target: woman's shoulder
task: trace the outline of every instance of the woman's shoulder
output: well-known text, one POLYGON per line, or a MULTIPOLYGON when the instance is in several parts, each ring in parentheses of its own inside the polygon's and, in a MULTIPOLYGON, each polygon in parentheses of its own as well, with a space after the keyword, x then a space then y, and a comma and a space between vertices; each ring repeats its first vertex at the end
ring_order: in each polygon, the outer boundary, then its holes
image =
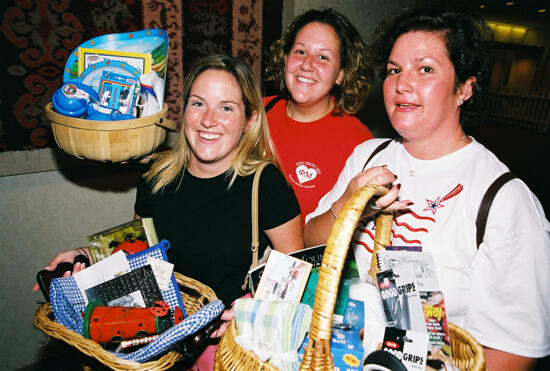
POLYGON ((386 149, 389 152, 395 150, 395 147, 401 146, 401 143, 397 140, 390 138, 371 138, 360 143, 354 150, 353 155, 364 157, 365 155, 369 155, 375 151, 382 151, 386 149))
POLYGON ((262 171, 261 175, 261 179, 265 176, 266 178, 273 179, 284 179, 284 176, 281 170, 274 163, 268 162, 262 171))
POLYGON ((265 108, 266 106, 266 111, 270 111, 272 107, 282 104, 286 101, 279 95, 274 95, 272 96, 267 96, 262 98, 262 101, 265 108))

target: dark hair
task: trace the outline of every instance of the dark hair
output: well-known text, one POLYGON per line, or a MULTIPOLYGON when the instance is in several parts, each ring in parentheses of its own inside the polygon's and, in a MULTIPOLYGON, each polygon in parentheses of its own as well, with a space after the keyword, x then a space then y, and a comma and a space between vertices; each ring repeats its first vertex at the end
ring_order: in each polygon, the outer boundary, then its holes
POLYGON ((375 30, 373 41, 369 48, 369 53, 377 70, 385 77, 388 59, 395 41, 403 34, 414 31, 441 32, 446 45, 447 54, 455 69, 455 90, 469 78, 473 76, 477 79, 473 86, 473 94, 460 108, 460 123, 464 129, 470 128, 476 125, 483 116, 484 100, 490 77, 490 58, 485 38, 490 30, 482 19, 474 15, 462 11, 420 7, 405 9, 400 13, 383 21, 375 30))
POLYGON ((298 16, 287 26, 281 38, 272 44, 267 56, 266 80, 273 81, 275 86, 284 98, 290 98, 290 94, 287 89, 284 76, 285 64, 285 57, 290 51, 299 31, 308 24, 316 22, 328 25, 333 28, 339 40, 340 65, 344 72, 342 83, 334 86, 331 93, 335 100, 334 114, 354 114, 361 108, 369 91, 373 77, 373 71, 366 53, 366 47, 358 31, 346 17, 332 8, 321 10, 311 9, 298 16))

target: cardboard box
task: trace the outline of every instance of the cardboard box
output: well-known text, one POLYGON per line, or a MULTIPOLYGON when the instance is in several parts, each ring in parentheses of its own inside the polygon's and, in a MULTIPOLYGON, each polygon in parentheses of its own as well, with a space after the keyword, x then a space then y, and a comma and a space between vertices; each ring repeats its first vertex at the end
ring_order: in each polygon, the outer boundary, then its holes
MULTIPOLYGON (((358 371, 362 370, 362 365, 364 353, 362 342, 359 335, 359 331, 363 328, 364 320, 364 303, 361 301, 349 299, 346 305, 344 320, 340 328, 333 328, 331 342, 331 352, 333 359, 335 371, 358 371)), ((304 342, 298 352, 298 355, 301 363, 303 357, 305 348, 310 336, 306 336, 304 342)))

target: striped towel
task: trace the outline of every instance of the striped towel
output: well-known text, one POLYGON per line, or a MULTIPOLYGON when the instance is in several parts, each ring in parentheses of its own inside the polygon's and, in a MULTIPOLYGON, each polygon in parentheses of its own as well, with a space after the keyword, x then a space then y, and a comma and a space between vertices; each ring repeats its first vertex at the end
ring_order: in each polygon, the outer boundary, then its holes
POLYGON ((235 341, 245 348, 255 352, 262 361, 268 361, 274 366, 283 371, 293 371, 299 369, 299 362, 297 352, 303 341, 311 323, 312 309, 307 305, 291 301, 246 299, 240 299, 235 302, 235 317, 238 333, 235 341))

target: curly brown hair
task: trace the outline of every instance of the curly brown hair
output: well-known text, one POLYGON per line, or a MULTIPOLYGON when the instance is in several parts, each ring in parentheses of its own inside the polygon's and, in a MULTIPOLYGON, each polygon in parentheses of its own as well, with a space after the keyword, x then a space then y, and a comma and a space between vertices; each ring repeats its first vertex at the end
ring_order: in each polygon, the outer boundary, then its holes
POLYGON ((385 77, 387 62, 395 41, 403 34, 416 31, 437 32, 443 35, 448 56, 455 70, 455 90, 471 76, 477 77, 473 86, 473 95, 460 107, 460 122, 464 130, 470 129, 478 125, 484 116, 485 104, 485 97, 490 77, 490 56, 487 41, 490 37, 490 29, 482 18, 477 15, 461 10, 433 7, 419 7, 405 8, 405 9, 381 22, 373 34, 373 40, 369 47, 369 53, 373 65, 380 76, 385 77))
POLYGON ((334 115, 351 114, 357 113, 363 105, 368 94, 374 77, 374 71, 367 55, 367 49, 358 31, 354 26, 345 16, 331 8, 322 10, 311 9, 295 18, 285 30, 280 38, 272 44, 267 54, 267 61, 265 80, 271 81, 285 99, 290 99, 290 94, 286 85, 284 76, 285 66, 285 57, 290 51, 300 30, 307 25, 314 22, 325 24, 333 28, 340 41, 340 65, 344 72, 341 83, 334 86, 331 92, 335 102, 334 115))

